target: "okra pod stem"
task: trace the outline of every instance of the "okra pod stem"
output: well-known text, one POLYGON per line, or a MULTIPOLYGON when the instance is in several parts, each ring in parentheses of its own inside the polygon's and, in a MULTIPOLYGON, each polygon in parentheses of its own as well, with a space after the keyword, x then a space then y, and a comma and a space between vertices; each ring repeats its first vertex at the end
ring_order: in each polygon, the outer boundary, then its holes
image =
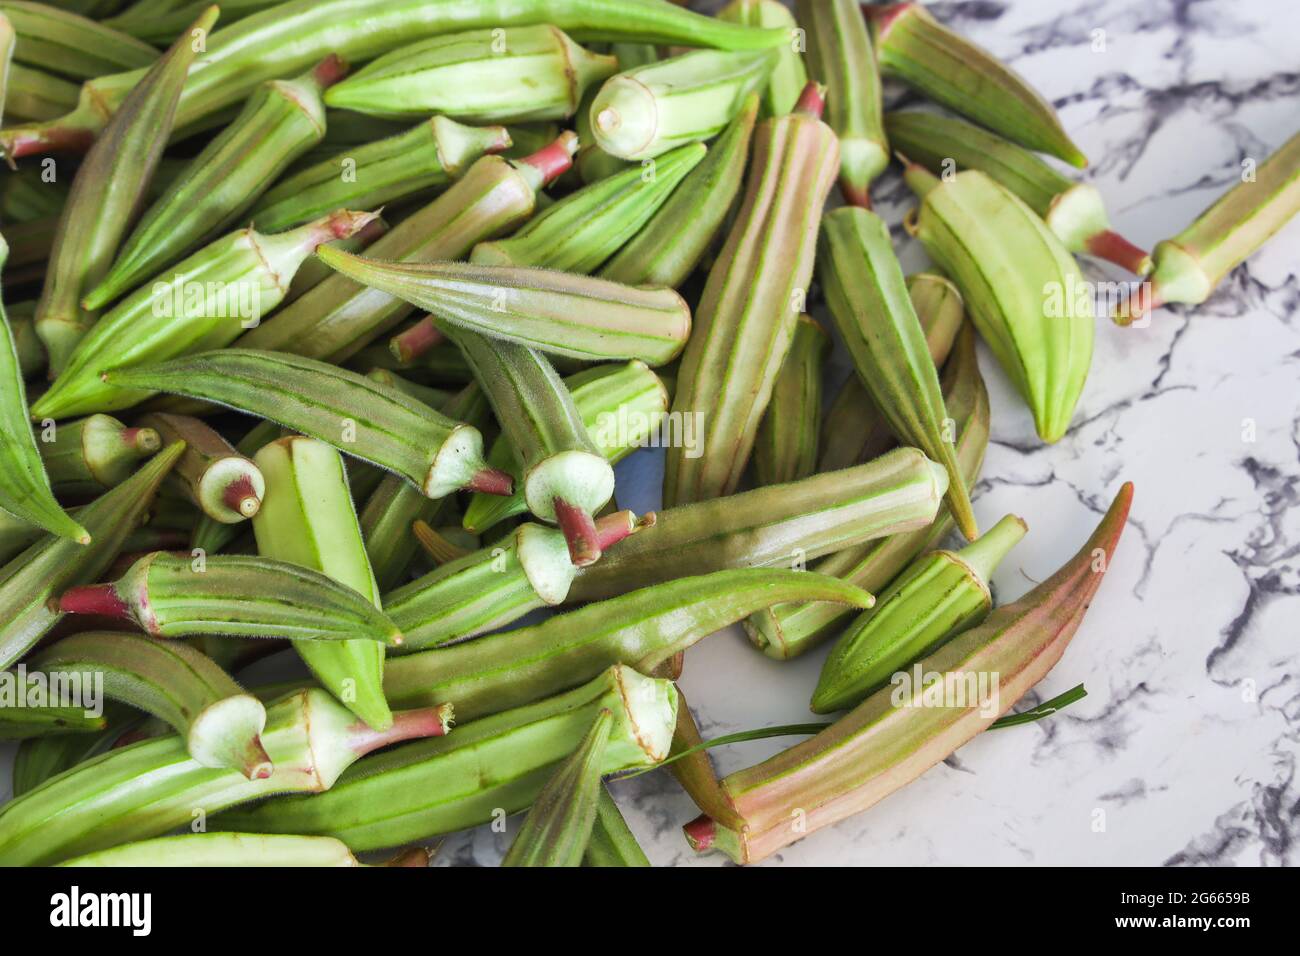
POLYGON ((56 426, 52 442, 39 442, 42 460, 53 487, 61 493, 76 495, 96 495, 123 482, 138 463, 159 451, 163 444, 158 431, 149 427, 126 427, 120 421, 105 415, 93 415, 88 418, 56 426))
POLYGON ((816 471, 822 400, 822 360, 830 342, 823 330, 812 318, 803 315, 797 327, 791 347, 775 383, 772 397, 758 431, 754 455, 755 476, 759 485, 779 484, 807 477, 816 471))
POLYGON ((356 867, 363 866, 341 842, 327 837, 308 837, 229 833, 192 833, 135 842, 66 860, 58 865, 66 867, 356 867))
POLYGON ((784 29, 787 34, 786 42, 776 47, 777 60, 763 94, 763 117, 784 115, 792 111, 799 96, 808 80, 798 39, 798 25, 794 16, 780 0, 733 0, 715 15, 719 19, 759 27, 784 29))
POLYGON ((584 867, 650 867, 650 863, 625 821, 607 787, 602 784, 599 789, 595 819, 582 861, 584 867))

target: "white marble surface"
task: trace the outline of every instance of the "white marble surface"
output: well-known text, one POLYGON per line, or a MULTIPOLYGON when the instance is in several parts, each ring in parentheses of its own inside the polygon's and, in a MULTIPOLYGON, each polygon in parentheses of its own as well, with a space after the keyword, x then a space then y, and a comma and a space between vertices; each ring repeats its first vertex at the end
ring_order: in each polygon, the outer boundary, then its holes
MULTIPOLYGON (((1300 588, 1300 225, 1297 220, 1228 280, 1211 301, 1193 312, 1161 310, 1148 328, 1124 330, 1099 322, 1093 372, 1069 436, 1050 449, 1036 441, 1029 416, 986 351, 980 355, 993 402, 993 439, 975 501, 983 525, 1012 510, 1026 518, 1032 530, 994 579, 999 599, 1016 598, 1077 550, 1122 480, 1137 483, 1132 520, 1095 604, 1061 663, 1038 689, 1043 698, 1085 682, 1089 697, 1048 721, 982 736, 883 804, 788 848, 767 865, 868 864, 1293 864, 1299 862, 1300 667, 1297 663, 1300 588), (1255 441, 1242 440, 1245 420, 1254 421, 1255 441)), ((1055 103, 1070 133, 1094 162, 1086 176, 1105 193, 1116 228, 1146 247, 1179 230, 1238 175, 1242 158, 1261 159, 1300 128, 1300 5, 1291 0, 973 0, 931 4, 934 14, 1012 63, 1055 103), (1091 49, 1096 29, 1105 30, 1105 52, 1091 49)), ((823 654, 781 665, 754 652, 738 630, 713 637, 688 652, 683 685, 706 737, 756 726, 812 720, 806 706, 823 654)), ((665 771, 615 784, 614 792, 654 864, 718 865, 724 857, 692 855, 678 831, 697 811, 665 771)), ((620 501, 640 509, 656 506, 660 462, 645 451, 620 466, 620 501)), ((508 843, 507 835, 481 829, 446 840, 439 864, 493 864, 508 843)), ((713 751, 723 773, 749 765, 783 746, 772 740, 713 751)), ((896 224, 911 200, 892 172, 876 189, 881 213, 896 224)), ((926 262, 916 244, 900 236, 900 252, 909 271, 926 262)))

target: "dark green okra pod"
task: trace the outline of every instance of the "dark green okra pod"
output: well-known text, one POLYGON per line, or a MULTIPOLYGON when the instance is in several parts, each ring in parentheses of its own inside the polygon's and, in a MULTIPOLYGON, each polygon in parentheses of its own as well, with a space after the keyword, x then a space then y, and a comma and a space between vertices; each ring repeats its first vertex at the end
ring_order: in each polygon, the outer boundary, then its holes
POLYGON ((817 470, 822 397, 822 361, 830 343, 825 333, 813 319, 804 315, 797 326, 790 350, 775 383, 772 397, 758 431, 754 453, 755 478, 760 485, 779 484, 807 477, 817 470))
POLYGON ((107 415, 93 415, 87 418, 59 425, 53 429, 52 440, 37 443, 52 486, 60 493, 95 496, 125 480, 139 463, 159 451, 163 444, 159 433, 151 427, 126 427, 119 421, 107 415))

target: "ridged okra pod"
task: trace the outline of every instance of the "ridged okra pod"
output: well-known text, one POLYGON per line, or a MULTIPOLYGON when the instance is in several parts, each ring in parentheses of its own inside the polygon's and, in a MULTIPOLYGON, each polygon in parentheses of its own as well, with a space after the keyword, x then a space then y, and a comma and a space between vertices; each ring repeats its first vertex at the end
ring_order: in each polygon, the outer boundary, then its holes
POLYGON ((1124 326, 1162 305, 1173 303, 1198 304, 1206 300, 1221 281, 1300 211, 1300 136, 1298 132, 1254 170, 1254 178, 1244 179, 1208 207, 1189 227, 1176 236, 1158 243, 1153 252, 1153 267, 1148 280, 1139 287, 1137 293, 1119 307, 1113 319, 1124 326))
POLYGON ((5 86, 4 117, 9 120, 44 121, 60 116, 75 107, 79 93, 77 85, 51 74, 16 63, 9 65, 5 86))
POLYGON ((84 546, 63 538, 47 537, 36 542, 0 569, 0 657, 0 669, 15 663, 57 623, 61 614, 50 606, 51 600, 67 588, 96 580, 116 557, 125 539, 142 522, 161 482, 183 451, 182 444, 168 447, 143 465, 134 475, 78 512, 78 521, 92 537, 92 543, 84 546))
POLYGON ((609 740, 614 721, 612 710, 602 710, 577 748, 559 766, 537 796, 501 865, 505 867, 577 867, 581 865, 594 828, 600 796, 603 791, 601 769, 605 761, 604 752, 609 740))
POLYGON ((383 386, 361 375, 312 360, 284 353, 228 348, 134 369, 122 369, 107 373, 107 380, 123 387, 168 392, 214 402, 279 423, 409 479, 429 497, 440 498, 460 488, 506 494, 513 490, 510 477, 487 466, 482 457, 482 438, 477 429, 453 421, 398 390, 383 386))
POLYGON ((839 168, 839 152, 835 134, 819 118, 822 105, 819 88, 809 83, 795 112, 758 125, 745 196, 734 227, 710 272, 695 318, 696 328, 683 354, 673 412, 703 422, 699 454, 689 458, 684 447, 667 449, 663 500, 668 507, 725 495, 735 490, 750 456, 756 433, 798 322, 812 274, 816 237, 823 205, 839 168))
POLYGON ((822 361, 830 343, 825 333, 813 319, 805 315, 800 317, 791 346, 775 383, 772 397, 758 430, 754 452, 755 477, 759 485, 779 484, 807 477, 816 471, 822 400, 822 361))
POLYGON ((778 59, 776 49, 753 52, 695 51, 632 69, 608 80, 590 105, 590 121, 597 145, 612 156, 633 162, 651 159, 680 146, 713 138, 735 118, 750 94, 764 87, 778 59))
POLYGON ((628 826, 607 787, 602 785, 599 792, 595 822, 581 864, 587 867, 649 867, 651 864, 628 826))
POLYGON ((980 170, 1019 197, 1044 220, 1070 251, 1102 258, 1141 276, 1150 270, 1150 255, 1112 230, 1101 194, 1092 184, 1076 182, 1063 175, 1028 150, 981 128, 952 117, 917 111, 887 113, 884 123, 894 151, 938 175, 964 168, 980 170))
MULTIPOLYGON (((240 220, 262 192, 284 172, 294 160, 322 139, 325 118, 321 92, 345 73, 347 68, 337 57, 329 57, 306 75, 290 80, 273 80, 258 88, 238 116, 191 161, 161 199, 151 206, 129 237, 106 276, 82 298, 84 308, 99 309, 133 289, 240 220)), ((371 208, 336 206, 320 211, 322 219, 339 208, 371 208)), ((280 231, 264 224, 261 233, 280 231)))
POLYGON ((948 503, 964 536, 973 542, 979 534, 972 507, 961 477, 953 446, 956 436, 944 404, 938 374, 892 246, 889 229, 881 218, 867 209, 847 208, 826 214, 819 239, 817 272, 834 321, 848 348, 855 370, 898 439, 917 447, 944 466, 949 473, 948 503))
POLYGON ((724 778, 721 786, 740 822, 724 824, 703 816, 685 827, 687 839, 696 850, 718 849, 740 863, 757 862, 806 835, 870 807, 937 764, 983 730, 1037 684, 1057 662, 1078 629, 1114 555, 1131 503, 1132 486, 1126 483, 1086 545, 1054 575, 1019 600, 998 608, 980 625, 961 634, 915 665, 909 680, 878 691, 826 730, 762 763, 724 778))
POLYGON ((129 867, 354 867, 363 866, 342 842, 326 837, 224 833, 192 833, 140 841, 81 856, 62 862, 59 866, 88 868, 129 867))
POLYGON ((1088 161, 1064 130, 1052 106, 1021 77, 982 48, 938 23, 920 3, 900 3, 888 5, 864 4, 881 70, 904 81, 937 102, 1027 148, 1048 153, 1078 168, 1087 167, 1088 161))
POLYGON ((615 57, 588 52, 553 25, 474 30, 438 36, 397 48, 372 62, 327 94, 327 101, 332 107, 391 118, 414 118, 436 113, 478 122, 524 122, 572 117, 588 86, 614 74, 619 66, 615 57))
POLYGON ((1094 321, 1092 296, 1076 262, 1056 236, 1023 201, 980 171, 968 170, 942 181, 914 163, 904 173, 910 186, 922 199, 919 209, 904 223, 961 291, 972 320, 1032 412, 1038 435, 1051 444, 1065 436, 1088 374, 1093 349, 1094 321))
POLYGON ((169 481, 179 487, 183 495, 208 517, 223 523, 236 524, 252 517, 260 508, 265 492, 264 478, 252 460, 239 452, 217 432, 201 420, 189 416, 166 413, 154 413, 139 418, 140 423, 155 430, 165 442, 184 441, 187 446, 169 481))
MULTIPOLYGON (((36 328, 49 353, 51 379, 61 372, 76 346, 98 317, 83 307, 80 298, 105 276, 161 157, 188 70, 197 53, 195 36, 204 36, 216 21, 218 9, 210 6, 196 22, 144 76, 130 92, 86 153, 60 218, 36 316, 36 328)), ((17 146, 8 146, 5 151, 12 156, 23 155, 17 146)), ((66 139, 55 139, 53 148, 71 145, 66 139)), ((74 135, 76 141, 89 141, 74 135)))
POLYGON ((889 165, 890 151, 882 121, 881 83, 874 49, 858 3, 853 0, 798 0, 795 10, 799 24, 806 30, 808 66, 811 78, 826 86, 827 121, 840 141, 840 186, 847 203, 870 209, 869 186, 889 165))
POLYGON ((261 556, 227 554, 183 559, 166 552, 155 552, 140 559, 116 582, 76 587, 64 593, 59 602, 60 611, 96 615, 131 622, 156 639, 211 635, 329 641, 368 640, 395 646, 402 643, 401 631, 367 596, 311 567, 261 556))
POLYGON ((676 719, 677 693, 672 681, 647 678, 627 667, 615 666, 574 691, 459 726, 439 747, 433 740, 395 749, 359 764, 328 793, 313 798, 276 800, 247 810, 229 812, 213 823, 225 829, 269 833, 324 834, 339 838, 355 852, 404 844, 488 822, 499 809, 511 814, 529 807, 561 761, 572 752, 602 710, 611 710, 614 720, 601 773, 659 764, 667 755, 676 719))
POLYGON ((939 550, 920 557, 879 596, 877 603, 850 624, 825 660, 809 709, 822 714, 852 708, 915 660, 935 650, 947 640, 981 622, 993 608, 988 579, 1006 554, 1024 535, 1027 527, 1020 518, 1008 515, 977 540, 958 551, 939 550))
POLYGON ((286 177, 261 197, 250 214, 260 230, 274 232, 297 225, 338 208, 378 209, 384 204, 444 187, 467 170, 481 156, 506 149, 512 142, 504 126, 468 127, 443 116, 434 116, 402 134, 343 151, 286 177))
POLYGON ((102 679, 105 695, 159 718, 181 735, 190 757, 203 767, 235 769, 249 780, 268 778, 274 769, 259 737, 267 724, 264 704, 246 692, 211 659, 181 642, 167 642, 130 634, 112 631, 79 633, 66 637, 31 657, 26 666, 49 675, 76 675, 84 682, 102 679))
POLYGON ((759 27, 784 29, 787 33, 786 42, 776 47, 777 60, 763 94, 763 117, 782 115, 791 112, 808 79, 807 72, 796 40, 798 25, 792 13, 780 0, 732 0, 716 14, 718 19, 759 27))
MULTIPOLYGON (((158 50, 148 44, 72 11, 62 10, 45 3, 5 0, 0 6, 0 13, 8 19, 18 36, 14 57, 18 62, 56 71, 76 79, 88 79, 115 72, 127 71, 151 66, 159 57, 158 50)), ((190 19, 177 26, 181 30, 203 11, 199 7, 190 19)), ((175 35, 167 37, 166 43, 174 39, 175 35)))
POLYGON ((52 779, 6 805, 0 816, 0 865, 46 865, 123 844, 159 836, 193 821, 197 812, 207 817, 236 804, 277 794, 327 791, 361 755, 403 740, 446 734, 451 718, 449 706, 397 714, 391 728, 377 732, 361 722, 323 690, 313 689, 296 693, 268 707, 261 740, 275 769, 269 777, 248 780, 237 770, 206 768, 188 754, 183 738, 173 734, 113 750, 52 779))
POLYGON ((107 415, 92 415, 87 418, 59 425, 54 430, 52 441, 38 443, 43 462, 53 488, 64 494, 94 496, 123 482, 141 461, 155 454, 162 446, 162 440, 155 429, 148 427, 126 427, 119 421, 107 415))
POLYGON ((836 579, 794 570, 745 568, 686 578, 646 588, 554 617, 540 624, 390 660, 385 675, 385 693, 398 706, 417 706, 431 699, 455 701, 459 717, 467 721, 548 697, 591 679, 613 664, 624 664, 642 673, 652 673, 693 644, 763 607, 792 600, 831 600, 859 608, 871 607, 872 595, 836 579))
POLYGON ((137 290, 115 306, 80 341, 48 391, 33 404, 33 417, 60 417, 129 408, 151 396, 152 390, 134 391, 112 387, 102 380, 104 370, 126 368, 227 346, 281 302, 296 269, 321 243, 352 234, 373 219, 373 214, 341 211, 290 232, 269 236, 245 228, 216 240, 176 265, 160 280, 137 290))

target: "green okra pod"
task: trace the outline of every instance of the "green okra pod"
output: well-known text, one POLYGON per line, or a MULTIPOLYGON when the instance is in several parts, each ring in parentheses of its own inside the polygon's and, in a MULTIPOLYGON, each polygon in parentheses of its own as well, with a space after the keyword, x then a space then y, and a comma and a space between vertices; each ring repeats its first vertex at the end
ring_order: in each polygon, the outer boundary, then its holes
MULTIPOLYGON (((62 180, 48 178, 47 171, 32 166, 7 175, 0 189, 0 212, 6 223, 15 224, 51 217, 57 217, 67 199, 69 189, 62 180)), ((35 302, 31 302, 31 310, 34 315, 35 302)))
POLYGON ((980 623, 993 608, 988 582, 997 566, 1028 529, 1022 519, 1008 515, 977 540, 958 551, 937 550, 918 559, 880 595, 876 605, 862 614, 846 629, 824 663, 809 709, 821 714, 852 708, 915 660, 935 650, 948 639, 980 623))
POLYGON ((920 3, 864 4, 881 70, 904 81, 935 101, 1025 147, 1051 154, 1078 168, 1087 167, 1087 158, 1069 138, 1051 105, 1020 76, 983 49, 940 24, 920 3))
POLYGON ((344 151, 286 177, 261 197, 250 214, 260 230, 272 232, 298 225, 337 208, 375 209, 394 201, 442 187, 459 177, 482 155, 503 151, 512 143, 504 126, 468 127, 444 116, 436 116, 401 134, 344 151))
MULTIPOLYGON (((125 10, 102 21, 106 25, 149 43, 164 44, 171 41, 194 17, 203 3, 184 0, 138 0, 125 10)), ((227 0, 222 5, 222 22, 228 26, 252 14, 276 5, 283 0, 227 0)))
POLYGON ((433 408, 440 408, 450 396, 447 392, 406 379, 387 369, 374 368, 370 370, 366 377, 379 383, 398 390, 416 399, 433 408))
POLYGON ((97 495, 125 480, 139 463, 161 449, 163 443, 158 431, 149 427, 126 427, 119 421, 107 415, 93 415, 87 418, 59 425, 53 429, 52 440, 37 443, 52 487, 62 493, 74 495, 97 495))
POLYGON ((1202 212, 1190 226, 1175 237, 1159 242, 1153 251, 1153 264, 1150 276, 1127 301, 1121 304, 1113 317, 1118 324, 1126 325, 1167 303, 1198 304, 1205 301, 1224 278, 1300 211, 1300 132, 1287 141, 1254 170, 1254 176, 1241 181, 1202 212))
POLYGON ((609 740, 614 722, 613 712, 607 709, 601 711, 578 747, 559 766, 537 796, 501 865, 505 867, 577 867, 581 865, 591 837, 603 788, 601 769, 605 762, 604 752, 609 740))
POLYGON ((70 587, 95 581, 114 559, 127 536, 141 523, 162 480, 178 459, 184 446, 179 444, 164 449, 125 481, 79 511, 78 520, 94 539, 86 547, 66 539, 49 537, 36 542, 0 569, 0 669, 15 663, 57 623, 61 614, 50 606, 51 599, 70 587))
MULTIPOLYGON (((250 98, 239 115, 190 162, 164 196, 150 207, 127 240, 106 276, 82 298, 84 308, 101 309, 238 222, 260 195, 300 155, 322 139, 325 119, 321 92, 345 74, 347 66, 332 55, 301 78, 266 82, 250 98)), ((261 223, 262 233, 279 232, 281 227, 261 223)), ((340 204, 321 211, 322 219, 337 209, 350 208, 340 204)))
POLYGON ((961 291, 973 323, 1031 409, 1039 437, 1051 444, 1066 434, 1089 370, 1093 349, 1094 321, 1092 296, 1077 263, 1053 232, 1020 199, 980 171, 968 170, 942 181, 914 163, 905 170, 906 181, 922 199, 919 212, 910 213, 905 225, 961 291))
POLYGON ((616 57, 589 53, 554 25, 517 27, 498 27, 437 36, 395 49, 372 62, 327 94, 327 102, 333 107, 390 118, 421 117, 436 113, 479 122, 524 122, 572 117, 588 86, 614 74, 619 66, 616 57))
POLYGON ((794 16, 780 0, 732 0, 715 15, 719 19, 756 27, 784 29, 787 34, 786 42, 776 47, 777 60, 763 94, 763 117, 783 115, 792 111, 799 96, 808 81, 807 73, 801 53, 803 47, 798 42, 798 25, 794 16))
POLYGON ((58 774, 109 749, 121 736, 124 730, 139 718, 140 712, 116 701, 105 700, 102 707, 105 726, 103 730, 88 734, 67 734, 30 738, 20 743, 15 754, 12 771, 12 792, 14 797, 18 797, 58 774))
POLYGON ((214 823, 225 829, 252 832, 334 835, 356 852, 405 844, 489 822, 501 810, 511 814, 531 805, 559 763, 573 751, 603 709, 614 713, 614 725, 604 752, 603 773, 658 764, 667 756, 676 716, 677 692, 671 681, 646 678, 628 667, 615 666, 574 691, 460 726, 439 746, 434 740, 399 748, 358 764, 327 793, 312 798, 279 800, 227 813, 214 823))
POLYGON ((141 424, 151 428, 167 442, 183 440, 187 446, 169 481, 180 486, 185 497, 202 511, 205 516, 222 523, 236 524, 254 516, 260 508, 265 492, 265 481, 260 471, 249 457, 240 453, 207 424, 193 417, 166 413, 154 413, 140 418, 141 424))
POLYGON ((82 338, 47 392, 32 407, 34 417, 59 417, 132 407, 152 395, 152 390, 128 390, 107 385, 101 375, 108 369, 123 369, 228 345, 282 301, 295 270, 321 243, 353 234, 373 219, 374 214, 341 211, 289 232, 269 237, 245 228, 216 240, 176 265, 154 283, 138 289, 115 306, 82 338))
POLYGON ((830 311, 859 376, 881 413, 899 439, 917 447, 944 466, 949 473, 948 503, 964 536, 971 542, 980 534, 954 453, 955 433, 945 408, 937 370, 892 246, 889 229, 879 215, 852 206, 825 215, 819 240, 818 274, 830 311))
POLYGON ((2 117, 8 95, 10 75, 17 37, 12 23, 2 10, 0 12, 0 117, 2 117))
POLYGON ((957 636, 920 662, 899 683, 876 692, 846 716, 808 740, 764 762, 726 777, 721 786, 739 822, 716 821, 705 815, 685 827, 687 839, 696 850, 718 849, 740 863, 757 862, 809 833, 864 810, 922 774, 993 723, 1052 669, 1077 631, 1114 555, 1131 504, 1132 484, 1125 484, 1084 548, 1051 577, 1017 601, 996 609, 982 624, 957 636), (803 826, 790 825, 796 812, 803 826))
POLYGON ((112 631, 81 633, 66 637, 31 657, 28 667, 52 675, 77 675, 84 681, 103 681, 104 694, 163 720, 180 734, 191 758, 203 767, 236 769, 250 780, 268 778, 274 769, 260 739, 267 717, 263 703, 247 693, 213 661, 184 643, 160 641, 147 637, 112 631))
POLYGON ((764 87, 779 57, 775 49, 754 52, 696 51, 622 72, 602 85, 590 108, 590 122, 597 145, 612 156, 633 162, 651 159, 680 146, 713 138, 735 119, 750 94, 764 87))
MULTIPOLYGON (((18 62, 55 71, 79 80, 151 66, 159 57, 158 49, 87 17, 42 3, 6 0, 0 4, 0 11, 11 23, 18 36, 14 57, 18 62)), ((189 20, 178 26, 178 30, 196 19, 204 10, 200 7, 189 20)))
POLYGON ((179 558, 165 552, 155 552, 137 561, 121 578, 111 583, 79 586, 63 593, 58 608, 65 613, 93 614, 134 623, 152 637, 161 638, 213 635, 331 641, 368 640, 394 646, 402 644, 401 630, 367 597, 317 570, 273 558, 241 555, 216 555, 200 558, 179 558))
POLYGON ((583 867, 650 867, 650 863, 621 814, 607 787, 602 785, 599 790, 595 820, 582 862, 583 867))
POLYGON ((888 114, 884 119, 892 148, 909 160, 922 165, 938 176, 964 167, 982 171, 1023 200, 1045 222, 1071 252, 1088 254, 1107 260, 1140 276, 1150 270, 1150 255, 1113 231, 1100 193, 1093 185, 1071 181, 1026 149, 972 124, 950 117, 927 112, 905 111, 888 114))
POLYGON ((26 380, 33 378, 45 368, 46 357, 43 345, 36 334, 32 320, 35 304, 32 300, 14 304, 6 307, 6 316, 14 341, 21 376, 26 380))
POLYGON ((697 330, 684 350, 674 403, 673 414, 703 420, 702 453, 690 458, 681 446, 667 449, 663 501, 668 506, 700 501, 734 492, 748 461, 759 425, 797 325, 811 279, 819 215, 840 166, 836 135, 819 119, 823 107, 819 87, 809 83, 794 114, 765 121, 757 129, 745 196, 734 227, 710 273, 696 314, 697 330))
POLYGON ((822 361, 830 343, 825 333, 813 319, 805 315, 800 317, 791 346, 774 386, 772 397, 758 430, 754 452, 755 476, 759 485, 779 484, 807 477, 816 472, 822 401, 822 361))
POLYGON ((69 706, 24 706, 0 706, 0 741, 25 741, 72 735, 90 735, 103 730, 107 724, 102 715, 93 714, 82 708, 69 706))
POLYGON ((326 837, 224 833, 190 833, 135 842, 66 860, 58 865, 68 867, 355 867, 362 865, 342 842, 326 837))
POLYGON ((429 497, 440 498, 460 488, 508 495, 514 485, 509 476, 486 465, 482 457, 482 438, 477 429, 448 419, 419 401, 355 373, 309 359, 283 353, 227 348, 141 368, 113 370, 106 374, 107 382, 129 388, 169 392, 218 403, 276 422, 408 478, 429 497))
MULTIPOLYGON (((201 512, 193 529, 190 541, 190 549, 200 549, 206 554, 216 554, 232 542, 243 531, 248 529, 240 523, 228 523, 201 512)), ((251 462, 252 456, 265 445, 282 436, 283 429, 275 422, 262 421, 249 430, 234 446, 235 452, 251 462)))
POLYGON ((261 740, 275 769, 269 777, 248 780, 238 770, 206 768, 190 756, 181 737, 172 734, 117 749, 79 765, 9 803, 0 815, 0 862, 4 865, 45 865, 163 834, 194 821, 196 812, 206 816, 243 802, 277 794, 327 791, 361 755, 403 740, 446 734, 451 718, 449 706, 397 714, 390 729, 373 731, 322 690, 305 690, 268 706, 261 740))
POLYGON ((15 118, 28 121, 46 121, 62 115, 75 107, 78 100, 78 89, 76 85, 46 72, 12 62, 8 72, 5 93, 4 116, 9 119, 15 118))
MULTIPOLYGON (((191 33, 204 37, 217 19, 218 9, 210 6, 128 94, 89 149, 79 169, 60 218, 36 316, 36 330, 48 349, 51 378, 60 373, 77 345, 98 318, 80 304, 82 296, 106 274, 161 157, 185 79, 197 52, 191 33)), ((17 144, 6 149, 11 156, 23 155, 17 144)), ((72 145, 66 140, 55 140, 53 146, 72 145)), ((77 142, 87 138, 72 134, 77 142)))

